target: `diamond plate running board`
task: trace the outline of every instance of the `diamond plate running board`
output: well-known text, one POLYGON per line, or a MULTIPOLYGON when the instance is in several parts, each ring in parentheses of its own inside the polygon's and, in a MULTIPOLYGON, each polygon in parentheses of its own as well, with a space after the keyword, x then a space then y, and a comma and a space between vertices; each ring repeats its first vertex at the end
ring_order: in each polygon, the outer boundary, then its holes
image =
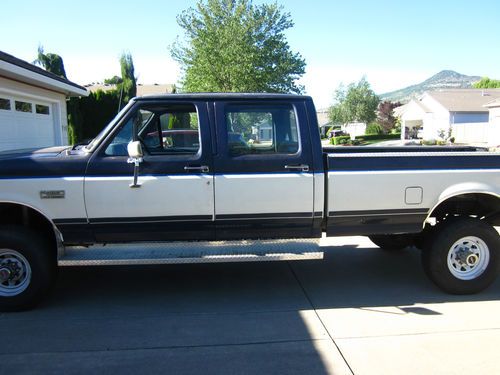
POLYGON ((58 266, 92 266, 127 265, 174 264, 207 263, 240 262, 276 261, 323 259, 323 254, 319 245, 319 239, 288 239, 286 240, 260 240, 201 242, 141 243, 98 245, 87 247, 80 246, 66 247, 64 252, 58 260, 58 266))

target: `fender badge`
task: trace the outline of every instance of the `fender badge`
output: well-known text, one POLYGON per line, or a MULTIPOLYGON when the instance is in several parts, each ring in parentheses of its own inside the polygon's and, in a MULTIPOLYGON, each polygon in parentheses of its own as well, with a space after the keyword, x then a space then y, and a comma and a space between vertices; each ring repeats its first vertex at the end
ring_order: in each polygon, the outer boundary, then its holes
POLYGON ((63 190, 52 190, 48 191, 40 191, 40 198, 43 199, 64 199, 65 197, 65 191, 63 190))

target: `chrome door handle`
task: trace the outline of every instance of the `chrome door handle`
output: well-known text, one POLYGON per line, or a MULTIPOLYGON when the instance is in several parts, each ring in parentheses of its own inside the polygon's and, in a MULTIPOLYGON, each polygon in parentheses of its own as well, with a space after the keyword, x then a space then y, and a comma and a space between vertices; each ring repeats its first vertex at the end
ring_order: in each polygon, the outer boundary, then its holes
POLYGON ((209 167, 207 166, 185 166, 184 169, 186 171, 198 171, 204 173, 208 173, 209 171, 209 167))
POLYGON ((290 170, 298 170, 304 172, 308 172, 309 170, 309 165, 301 164, 299 165, 285 165, 285 169, 290 170))

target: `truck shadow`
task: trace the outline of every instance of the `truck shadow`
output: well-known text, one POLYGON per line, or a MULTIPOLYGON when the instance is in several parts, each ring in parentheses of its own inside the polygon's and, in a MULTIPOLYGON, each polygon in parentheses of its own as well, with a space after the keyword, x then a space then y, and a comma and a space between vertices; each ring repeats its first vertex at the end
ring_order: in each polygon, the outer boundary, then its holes
MULTIPOLYGON (((403 250, 394 252, 386 251, 376 248, 359 248, 355 244, 351 245, 325 247, 325 260, 312 264, 311 262, 293 263, 292 268, 308 294, 315 308, 361 308, 375 306, 407 306, 417 304, 455 302, 491 301, 500 299, 500 279, 483 292, 473 295, 451 295, 441 291, 426 277, 421 264, 421 251, 415 248, 407 248, 403 250)), ((420 314, 426 314, 425 310, 420 310, 420 314)), ((416 309, 413 313, 419 313, 416 309)))
POLYGON ((193 308, 198 313, 218 312, 223 307, 229 312, 310 309, 310 302, 317 308, 337 308, 383 306, 405 306, 421 303, 434 303, 500 300, 500 278, 486 290, 476 295, 450 295, 439 290, 424 274, 420 261, 420 251, 414 247, 391 253, 376 248, 360 247, 349 245, 325 247, 325 259, 293 262, 237 263, 118 267, 70 267, 61 269, 58 283, 52 296, 43 306, 49 308, 66 304, 84 306, 126 306, 130 309, 138 306, 141 313, 150 305, 165 312, 190 312, 193 308))

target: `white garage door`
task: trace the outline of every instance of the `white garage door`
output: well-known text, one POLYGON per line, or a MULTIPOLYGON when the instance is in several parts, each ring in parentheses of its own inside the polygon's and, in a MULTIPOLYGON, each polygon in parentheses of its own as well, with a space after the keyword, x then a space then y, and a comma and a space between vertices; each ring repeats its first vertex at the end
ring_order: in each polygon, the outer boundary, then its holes
POLYGON ((0 93, 0 151, 7 150, 31 148, 38 148, 55 145, 55 126, 53 113, 53 109, 50 103, 17 97, 8 96, 4 94, 0 93))

